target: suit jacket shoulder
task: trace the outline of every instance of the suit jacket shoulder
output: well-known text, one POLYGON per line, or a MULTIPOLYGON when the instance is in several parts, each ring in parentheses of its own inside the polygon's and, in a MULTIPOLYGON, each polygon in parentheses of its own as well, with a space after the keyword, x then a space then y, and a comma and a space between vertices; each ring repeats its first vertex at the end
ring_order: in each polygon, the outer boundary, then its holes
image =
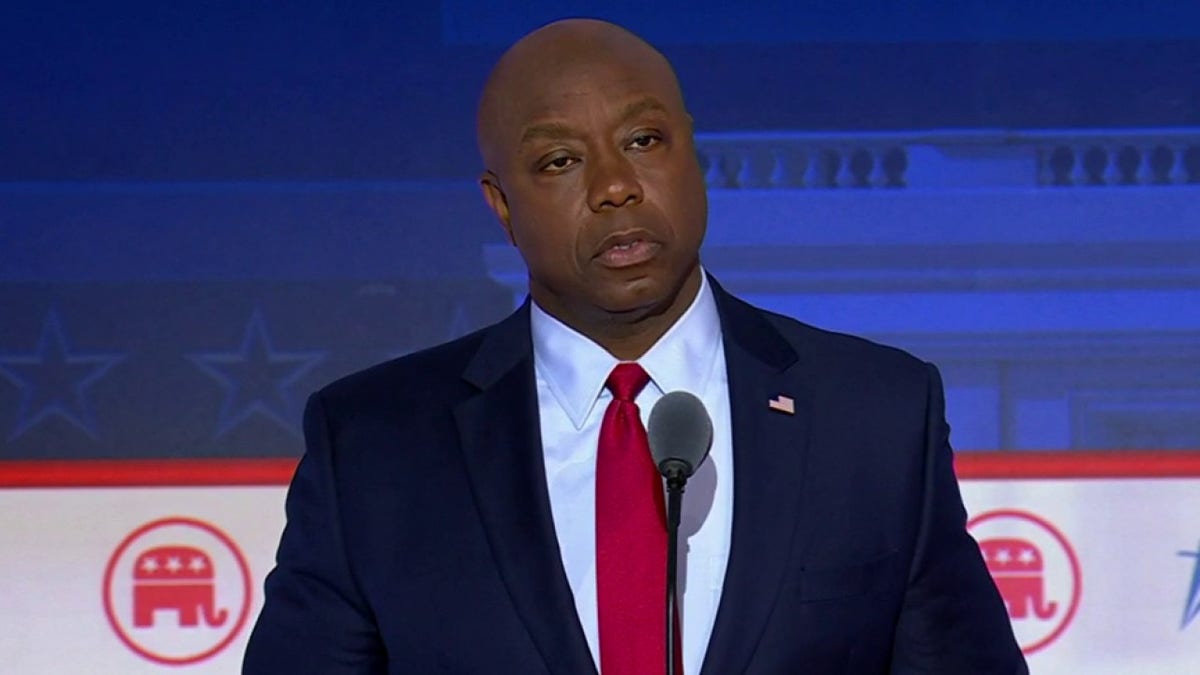
POLYGON ((332 406, 349 406, 362 410, 369 410, 381 405, 414 403, 432 398, 443 399, 448 395, 452 397, 457 389, 456 381, 484 338, 487 328, 452 341, 389 360, 341 377, 320 389, 316 395, 332 406))
POLYGON ((319 400, 331 421, 348 423, 372 419, 423 416, 447 410, 474 393, 490 377, 511 367, 531 352, 528 327, 528 306, 519 309, 501 321, 454 340, 393 359, 347 375, 325 386, 313 395, 313 400, 319 400))
POLYGON ((855 382, 868 382, 876 385, 929 387, 931 370, 936 378, 936 370, 932 365, 902 349, 878 343, 862 337, 820 328, 787 316, 751 305, 722 291, 726 315, 730 317, 726 332, 760 335, 770 332, 778 335, 790 350, 794 352, 794 357, 811 375, 809 382, 825 382, 842 386, 855 382), (761 322, 759 326, 745 329, 731 325, 734 321, 743 324, 761 322))

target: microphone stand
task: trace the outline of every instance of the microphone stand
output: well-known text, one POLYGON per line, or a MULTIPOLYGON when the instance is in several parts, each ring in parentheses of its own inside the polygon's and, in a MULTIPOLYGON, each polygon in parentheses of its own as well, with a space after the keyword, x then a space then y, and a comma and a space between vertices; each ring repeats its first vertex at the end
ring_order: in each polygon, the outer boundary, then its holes
POLYGON ((713 432, 711 419, 699 397, 684 391, 675 391, 664 394, 651 412, 647 433, 652 456, 656 466, 666 483, 667 510, 666 631, 666 675, 676 675, 682 667, 678 661, 682 660, 677 607, 678 537, 683 493, 687 481, 704 459, 712 443, 713 432))
POLYGON ((676 634, 677 599, 676 589, 677 581, 678 531, 681 518, 681 503, 685 485, 688 478, 685 467, 671 466, 669 462, 664 462, 663 473, 666 478, 667 492, 667 572, 666 595, 666 675, 676 675, 679 666, 676 662, 676 646, 678 638, 676 634))

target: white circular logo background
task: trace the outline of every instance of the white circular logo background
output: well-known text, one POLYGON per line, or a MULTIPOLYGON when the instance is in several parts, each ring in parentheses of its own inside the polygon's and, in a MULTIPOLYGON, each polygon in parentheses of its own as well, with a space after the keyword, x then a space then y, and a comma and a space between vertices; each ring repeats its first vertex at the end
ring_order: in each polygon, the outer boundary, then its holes
POLYGON ((1071 623, 1079 604, 1082 588, 1080 565, 1074 551, 1066 537, 1050 522, 1033 513, 1019 510, 995 510, 978 515, 968 522, 968 530, 978 543, 997 587, 1005 601, 1016 638, 1024 653, 1030 654, 1047 646, 1059 638, 1071 623))
POLYGON ((109 560, 104 579, 103 597, 106 614, 114 631, 124 644, 144 658, 161 664, 180 665, 203 661, 222 651, 242 630, 249 614, 251 595, 251 576, 243 554, 231 538, 212 524, 192 518, 170 517, 148 523, 131 532, 117 547, 109 560))

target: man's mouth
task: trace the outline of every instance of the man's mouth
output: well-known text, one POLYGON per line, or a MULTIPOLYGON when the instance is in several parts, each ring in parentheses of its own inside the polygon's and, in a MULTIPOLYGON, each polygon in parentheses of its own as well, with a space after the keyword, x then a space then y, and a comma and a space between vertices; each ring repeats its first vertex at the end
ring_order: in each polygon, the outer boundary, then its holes
POLYGON ((603 266, 615 269, 625 268, 641 264, 653 258, 660 248, 659 244, 637 237, 621 238, 613 240, 596 258, 603 266))

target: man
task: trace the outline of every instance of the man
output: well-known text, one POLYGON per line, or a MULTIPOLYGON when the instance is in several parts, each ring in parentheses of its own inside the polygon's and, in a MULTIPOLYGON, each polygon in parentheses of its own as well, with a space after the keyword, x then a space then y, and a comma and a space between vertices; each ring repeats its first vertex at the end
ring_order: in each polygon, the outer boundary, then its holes
POLYGON ((1002 604, 970 536, 952 470, 940 381, 934 368, 898 351, 819 330, 751 307, 727 294, 700 267, 699 254, 708 210, 688 116, 674 73, 661 54, 628 32, 604 22, 575 20, 551 24, 521 39, 497 64, 481 98, 478 127, 484 197, 528 266, 531 301, 503 322, 467 337, 351 376, 314 395, 305 414, 308 449, 289 491, 288 522, 245 662, 245 673, 662 673, 666 653, 660 481, 645 454, 642 419, 663 392, 686 388, 701 397, 715 422, 714 446, 685 501, 681 626, 683 673, 938 673, 972 675, 1026 673, 1002 604))

